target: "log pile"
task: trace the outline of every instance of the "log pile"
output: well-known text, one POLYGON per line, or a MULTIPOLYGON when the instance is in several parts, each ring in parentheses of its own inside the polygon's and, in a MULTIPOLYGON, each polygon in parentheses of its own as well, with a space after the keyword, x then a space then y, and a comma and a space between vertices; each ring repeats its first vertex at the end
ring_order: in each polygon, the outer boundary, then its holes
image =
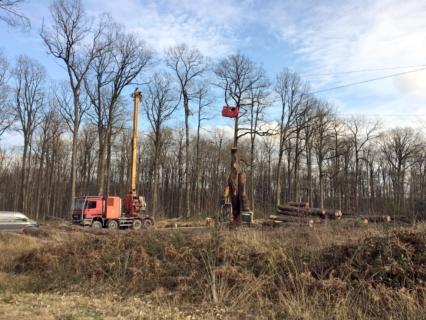
POLYGON ((290 202, 289 201, 288 206, 294 207, 309 208, 309 203, 307 202, 290 202))
POLYGON ((320 223, 327 219, 334 220, 339 220, 342 216, 342 212, 339 210, 330 209, 310 208, 308 203, 302 202, 290 202, 285 205, 279 205, 276 210, 276 215, 270 215, 268 225, 276 226, 288 223, 293 223, 306 224, 310 226, 320 223))
MULTIPOLYGON (((277 226, 294 223, 299 224, 305 224, 310 226, 321 223, 327 220, 339 220, 343 218, 341 210, 333 209, 310 208, 308 203, 302 202, 290 202, 284 205, 279 205, 276 210, 276 214, 270 215, 268 220, 264 225, 273 226, 277 226)), ((382 216, 357 216, 356 219, 360 219, 362 223, 367 224, 370 222, 381 223, 386 223, 391 221, 391 217, 387 214, 382 216)), ((349 218, 351 216, 344 216, 349 218)))
POLYGON ((281 215, 292 216, 302 216, 307 217, 305 216, 318 217, 324 219, 339 219, 342 217, 342 213, 340 210, 328 209, 312 208, 299 206, 299 207, 294 206, 288 205, 279 205, 277 208, 277 213, 281 215))

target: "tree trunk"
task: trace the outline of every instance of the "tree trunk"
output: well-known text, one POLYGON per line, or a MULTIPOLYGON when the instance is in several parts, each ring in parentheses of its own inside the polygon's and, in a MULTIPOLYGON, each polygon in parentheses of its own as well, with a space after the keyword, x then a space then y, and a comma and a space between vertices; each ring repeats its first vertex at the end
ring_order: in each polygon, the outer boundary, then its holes
POLYGON ((154 218, 155 217, 158 210, 158 178, 159 173, 158 166, 158 161, 157 156, 155 156, 154 163, 153 177, 151 193, 152 195, 152 207, 151 214, 154 218))
POLYGON ((78 93, 74 92, 74 108, 73 131, 72 145, 71 168, 71 176, 70 180, 71 184, 69 201, 70 215, 72 212, 74 203, 74 199, 76 195, 76 186, 77 164, 78 138, 79 120, 79 106, 78 93))
MULTIPOLYGON (((238 140, 238 124, 239 116, 238 114, 235 118, 234 123, 234 140, 233 145, 236 149, 237 146, 238 140)), ((238 104, 237 105, 238 107, 238 104)))
POLYGON ((98 140, 99 145, 98 154, 98 163, 97 174, 98 182, 97 180, 98 186, 98 195, 103 196, 105 191, 104 187, 105 185, 105 157, 106 159, 105 150, 106 152, 105 145, 105 137, 104 130, 102 129, 98 129, 98 140))
POLYGON ((355 193, 355 212, 359 212, 359 189, 360 191, 359 184, 359 152, 357 149, 358 147, 356 143, 355 146, 355 189, 354 187, 355 193))
POLYGON ((319 197, 320 203, 319 208, 323 209, 324 207, 324 193, 323 176, 324 176, 322 166, 322 159, 319 163, 318 167, 319 173, 319 197))
POLYGON ((189 102, 188 94, 185 92, 183 93, 184 97, 185 120, 185 195, 186 213, 185 215, 187 219, 191 216, 190 197, 190 175, 189 168, 190 164, 189 159, 189 118, 190 115, 189 102))
POLYGON ((314 206, 313 205, 313 187, 312 168, 312 152, 310 147, 307 147, 306 155, 307 161, 307 174, 308 194, 308 202, 310 207, 314 206))
POLYGON ((255 136, 254 134, 251 138, 250 155, 250 186, 249 184, 250 192, 249 190, 250 196, 250 202, 251 210, 254 211, 254 186, 254 154, 255 140, 255 136))
POLYGON ((298 129, 297 131, 295 141, 295 145, 294 164, 294 168, 293 175, 294 173, 293 181, 294 179, 293 186, 293 197, 295 201, 300 201, 299 196, 299 155, 300 133, 298 129))
POLYGON ((24 145, 22 157, 21 179, 21 186, 20 195, 19 210, 25 212, 26 210, 25 206, 26 190, 26 166, 28 149, 28 145, 29 143, 27 138, 25 138, 24 141, 24 145))
POLYGON ((199 108, 198 119, 197 127, 196 148, 196 182, 195 180, 196 186, 196 210, 199 216, 201 215, 201 189, 200 182, 201 178, 200 171, 200 161, 201 163, 200 154, 200 137, 201 117, 201 111, 199 108))
POLYGON ((36 203, 35 208, 36 215, 36 219, 39 219, 41 202, 41 189, 47 190, 45 181, 42 177, 42 174, 44 165, 46 149, 46 138, 43 138, 41 153, 40 161, 38 169, 37 179, 37 183, 42 183, 43 180, 43 184, 42 188, 37 188, 35 203, 36 203))
MULTIPOLYGON (((291 152, 292 148, 290 143, 287 152, 287 195, 286 200, 289 201, 292 199, 292 179, 291 160, 291 152)), ((296 198, 295 200, 297 200, 296 198)))
POLYGON ((154 217, 156 214, 158 210, 158 196, 159 190, 158 191, 159 170, 159 161, 160 155, 161 139, 161 135, 160 131, 161 129, 157 123, 157 125, 155 134, 154 147, 153 172, 153 176, 151 188, 152 200, 152 216, 154 217))
POLYGON ((276 204, 277 206, 281 204, 281 189, 282 191, 281 182, 282 184, 281 179, 282 172, 281 170, 283 154, 283 150, 280 150, 278 155, 277 170, 276 189, 276 204))
POLYGON ((107 157, 106 161, 105 180, 105 192, 108 196, 110 193, 110 183, 111 177, 110 179, 111 170, 112 150, 112 128, 109 128, 108 132, 107 133, 107 157))

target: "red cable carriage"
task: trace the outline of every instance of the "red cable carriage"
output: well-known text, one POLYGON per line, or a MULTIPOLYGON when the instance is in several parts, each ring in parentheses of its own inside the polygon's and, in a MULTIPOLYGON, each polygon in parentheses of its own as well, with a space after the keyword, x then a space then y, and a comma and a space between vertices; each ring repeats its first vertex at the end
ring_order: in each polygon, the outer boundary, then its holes
POLYGON ((237 106, 233 107, 228 105, 224 106, 223 105, 222 114, 223 117, 234 118, 238 117, 239 109, 239 107, 237 106))

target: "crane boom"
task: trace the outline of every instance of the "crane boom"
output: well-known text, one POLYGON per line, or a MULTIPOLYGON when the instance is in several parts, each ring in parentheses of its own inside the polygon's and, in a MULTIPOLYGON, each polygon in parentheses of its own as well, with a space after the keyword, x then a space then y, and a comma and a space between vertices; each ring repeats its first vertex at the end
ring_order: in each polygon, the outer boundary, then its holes
POLYGON ((136 182, 137 180, 137 158, 138 136, 138 123, 139 103, 142 99, 142 95, 138 88, 136 88, 133 93, 134 110, 133 115, 133 125, 132 144, 131 167, 130 189, 130 193, 136 194, 137 190, 136 182))
POLYGON ((134 217, 145 211, 146 207, 146 203, 144 198, 138 194, 137 187, 137 159, 138 137, 138 126, 139 104, 142 98, 142 94, 138 88, 136 88, 133 93, 134 110, 133 115, 133 126, 132 143, 131 166, 130 187, 129 193, 124 197, 124 211, 127 216, 134 217))

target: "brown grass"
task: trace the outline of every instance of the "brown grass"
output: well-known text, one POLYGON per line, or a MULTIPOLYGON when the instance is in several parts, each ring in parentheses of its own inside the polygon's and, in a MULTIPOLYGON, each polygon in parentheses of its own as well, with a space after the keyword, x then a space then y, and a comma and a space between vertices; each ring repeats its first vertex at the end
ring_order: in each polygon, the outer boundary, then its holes
MULTIPOLYGON (((82 232, 78 229, 52 228, 42 237, 23 235, 0 235, 0 249, 5 248, 12 254, 0 260, 0 267, 3 272, 0 284, 4 294, 11 294, 14 298, 34 294, 38 296, 57 295, 84 295, 120 301, 120 308, 133 299, 153 302, 153 309, 178 310, 175 318, 191 316, 195 318, 266 319, 423 319, 426 306, 426 225, 407 227, 372 225, 347 225, 340 223, 331 223, 313 228, 297 226, 278 229, 246 228, 218 231, 211 229, 166 229, 137 232, 82 232), (11 246, 11 242, 19 245, 11 246)), ((0 310, 7 302, 0 303, 0 310)), ((149 317, 153 312, 139 318, 149 317)))

